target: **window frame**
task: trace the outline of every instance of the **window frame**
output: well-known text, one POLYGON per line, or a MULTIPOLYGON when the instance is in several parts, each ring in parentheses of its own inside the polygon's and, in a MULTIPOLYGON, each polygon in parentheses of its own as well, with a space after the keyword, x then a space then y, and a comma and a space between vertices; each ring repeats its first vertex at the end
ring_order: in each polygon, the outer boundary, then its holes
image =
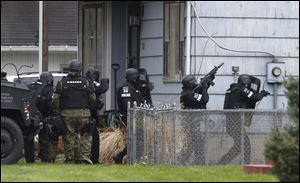
POLYGON ((185 32, 186 6, 186 2, 184 1, 164 1, 163 6, 163 82, 181 82, 184 70, 185 50, 185 32), (175 4, 177 3, 178 5, 178 11, 179 21, 178 26, 177 28, 179 33, 178 34, 179 36, 175 38, 174 44, 178 44, 178 49, 176 49, 173 53, 169 53, 170 47, 170 31, 172 28, 170 29, 171 25, 170 26, 171 19, 170 14, 171 4, 175 4), (174 54, 178 53, 178 57, 176 61, 170 62, 169 59, 169 55, 174 54), (173 64, 176 63, 178 67, 178 69, 170 70, 170 64, 173 64), (168 17, 166 11, 168 8, 168 17), (165 25, 168 24, 170 25, 165 25))

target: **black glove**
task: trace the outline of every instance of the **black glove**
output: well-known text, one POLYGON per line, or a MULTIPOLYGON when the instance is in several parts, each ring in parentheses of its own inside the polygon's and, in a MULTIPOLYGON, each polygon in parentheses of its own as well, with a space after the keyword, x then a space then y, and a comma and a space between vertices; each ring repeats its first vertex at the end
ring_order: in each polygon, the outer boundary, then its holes
POLYGON ((269 95, 271 94, 267 91, 263 90, 262 89, 261 93, 265 98, 268 94, 269 95))
POLYGON ((56 116, 54 117, 53 118, 53 122, 52 131, 54 131, 59 134, 62 135, 63 135, 67 134, 68 130, 68 129, 62 118, 60 116, 56 116))

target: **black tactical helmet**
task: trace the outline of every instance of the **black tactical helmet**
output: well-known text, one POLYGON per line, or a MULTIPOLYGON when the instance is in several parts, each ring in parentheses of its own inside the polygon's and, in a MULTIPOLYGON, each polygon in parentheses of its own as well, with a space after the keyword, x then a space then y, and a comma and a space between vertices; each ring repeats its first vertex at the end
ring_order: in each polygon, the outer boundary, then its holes
POLYGON ((97 78, 97 70, 95 68, 91 67, 90 66, 87 70, 86 74, 85 72, 86 77, 89 77, 87 78, 92 79, 93 76, 96 76, 97 78))
POLYGON ((80 62, 77 60, 72 60, 69 65, 69 70, 72 71, 81 71, 81 62, 80 62))
POLYGON ((126 79, 130 81, 131 80, 132 81, 136 80, 139 76, 139 71, 138 70, 133 68, 129 68, 128 70, 127 68, 126 75, 126 79))
POLYGON ((49 83, 53 82, 53 77, 52 73, 48 72, 42 72, 40 76, 40 80, 44 83, 45 82, 49 83))
POLYGON ((238 83, 247 86, 245 87, 249 87, 251 83, 251 76, 246 74, 241 74, 243 75, 240 75, 238 79, 238 83))
POLYGON ((193 88, 197 83, 197 81, 195 77, 190 75, 185 76, 182 80, 182 83, 184 87, 188 87, 193 88))
POLYGON ((2 72, 1 70, 1 79, 6 79, 7 73, 6 72, 2 72))

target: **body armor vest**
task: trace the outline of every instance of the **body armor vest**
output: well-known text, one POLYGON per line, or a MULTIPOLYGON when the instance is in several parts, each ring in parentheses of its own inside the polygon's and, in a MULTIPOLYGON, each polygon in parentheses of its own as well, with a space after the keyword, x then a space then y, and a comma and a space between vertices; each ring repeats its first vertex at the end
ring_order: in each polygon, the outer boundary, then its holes
POLYGON ((62 81, 62 87, 60 105, 61 109, 86 109, 90 107, 89 104, 89 91, 88 80, 82 77, 72 78, 67 77, 63 80, 62 81))
POLYGON ((241 88, 238 87, 240 86, 231 86, 226 92, 225 96, 224 105, 223 109, 234 109, 243 108, 247 108, 246 102, 245 102, 243 97, 241 93, 242 92, 241 88))

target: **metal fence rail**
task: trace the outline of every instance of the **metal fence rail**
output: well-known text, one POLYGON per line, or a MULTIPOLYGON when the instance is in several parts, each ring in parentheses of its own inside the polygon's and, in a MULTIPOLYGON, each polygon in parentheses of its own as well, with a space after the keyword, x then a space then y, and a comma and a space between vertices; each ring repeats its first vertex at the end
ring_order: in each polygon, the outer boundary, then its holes
POLYGON ((196 165, 236 164, 261 163, 265 163, 264 153, 264 142, 274 124, 281 129, 287 124, 289 124, 289 119, 285 111, 277 110, 180 110, 173 108, 158 109, 152 108, 142 108, 136 107, 128 109, 128 161, 130 164, 144 162, 150 164, 196 165))

